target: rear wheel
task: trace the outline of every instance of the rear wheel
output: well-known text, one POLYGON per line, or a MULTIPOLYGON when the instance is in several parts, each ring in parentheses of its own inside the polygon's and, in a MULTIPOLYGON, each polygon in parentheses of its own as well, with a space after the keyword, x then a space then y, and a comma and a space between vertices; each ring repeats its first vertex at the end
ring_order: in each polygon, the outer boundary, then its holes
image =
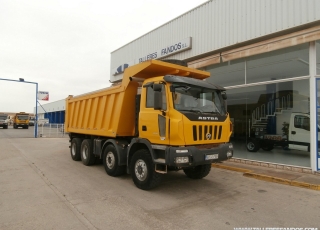
POLYGON ((143 190, 149 190, 156 187, 160 184, 162 176, 162 175, 156 172, 155 170, 155 166, 153 162, 150 154, 148 150, 144 149, 141 149, 134 153, 134 154, 130 163, 130 171, 134 184, 139 188, 143 190))
POLYGON ((90 139, 85 139, 82 141, 81 148, 81 159, 83 164, 87 166, 93 165, 95 162, 95 157, 93 153, 92 142, 90 139))
POLYGON ((113 176, 119 176, 125 174, 126 168, 126 166, 120 166, 118 165, 119 163, 118 155, 116 149, 113 145, 109 144, 105 149, 103 155, 103 164, 108 175, 113 176))
POLYGON ((260 146, 259 141, 255 140, 248 140, 247 144, 246 146, 248 151, 251 152, 257 152, 259 150, 260 146))
POLYGON ((211 170, 211 164, 207 164, 205 165, 201 165, 190 168, 183 169, 183 170, 187 177, 191 178, 192 179, 201 179, 209 174, 211 170))
POLYGON ((274 147, 274 143, 271 141, 267 141, 260 147, 264 150, 267 151, 271 151, 274 147))
POLYGON ((80 153, 81 147, 81 139, 79 138, 73 138, 71 142, 71 146, 70 150, 71 156, 74 161, 80 161, 81 159, 80 153))

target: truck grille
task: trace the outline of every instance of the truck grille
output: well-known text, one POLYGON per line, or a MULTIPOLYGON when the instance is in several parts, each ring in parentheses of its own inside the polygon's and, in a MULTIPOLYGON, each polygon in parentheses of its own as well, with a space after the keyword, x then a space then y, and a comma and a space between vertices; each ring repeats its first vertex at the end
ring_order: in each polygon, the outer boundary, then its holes
POLYGON ((222 126, 220 125, 193 125, 193 139, 194 141, 209 140, 217 140, 221 139, 222 133, 222 126))

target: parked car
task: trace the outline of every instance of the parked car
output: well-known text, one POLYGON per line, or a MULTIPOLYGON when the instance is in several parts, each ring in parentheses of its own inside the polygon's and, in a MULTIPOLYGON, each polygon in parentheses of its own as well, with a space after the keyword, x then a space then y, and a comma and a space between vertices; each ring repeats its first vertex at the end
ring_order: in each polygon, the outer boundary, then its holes
POLYGON ((29 121, 29 126, 34 126, 35 122, 35 119, 31 118, 29 121))

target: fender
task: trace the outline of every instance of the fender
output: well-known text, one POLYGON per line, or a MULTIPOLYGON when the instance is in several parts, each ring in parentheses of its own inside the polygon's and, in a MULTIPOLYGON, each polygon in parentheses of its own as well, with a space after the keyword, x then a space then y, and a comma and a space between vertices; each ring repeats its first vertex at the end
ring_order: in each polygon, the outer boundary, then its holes
POLYGON ((130 162, 130 157, 132 156, 136 149, 141 149, 136 145, 143 145, 147 147, 151 155, 153 162, 154 160, 154 152, 151 145, 150 141, 146 139, 140 138, 133 138, 130 143, 130 146, 127 152, 127 164, 129 168, 130 162))
POLYGON ((115 147, 118 157, 119 160, 118 163, 119 166, 124 165, 126 165, 127 161, 127 152, 128 142, 124 140, 114 139, 109 139, 105 141, 102 147, 102 152, 103 152, 107 145, 111 144, 115 147))

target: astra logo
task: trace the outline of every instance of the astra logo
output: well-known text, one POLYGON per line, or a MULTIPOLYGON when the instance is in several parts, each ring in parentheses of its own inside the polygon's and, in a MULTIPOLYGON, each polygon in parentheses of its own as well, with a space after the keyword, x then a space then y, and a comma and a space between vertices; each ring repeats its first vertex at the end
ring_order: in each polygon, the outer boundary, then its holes
POLYGON ((130 66, 127 64, 122 64, 124 65, 120 65, 117 69, 116 75, 117 74, 123 73, 126 68, 130 66))
POLYGON ((218 117, 200 117, 199 115, 198 120, 218 120, 218 117))

